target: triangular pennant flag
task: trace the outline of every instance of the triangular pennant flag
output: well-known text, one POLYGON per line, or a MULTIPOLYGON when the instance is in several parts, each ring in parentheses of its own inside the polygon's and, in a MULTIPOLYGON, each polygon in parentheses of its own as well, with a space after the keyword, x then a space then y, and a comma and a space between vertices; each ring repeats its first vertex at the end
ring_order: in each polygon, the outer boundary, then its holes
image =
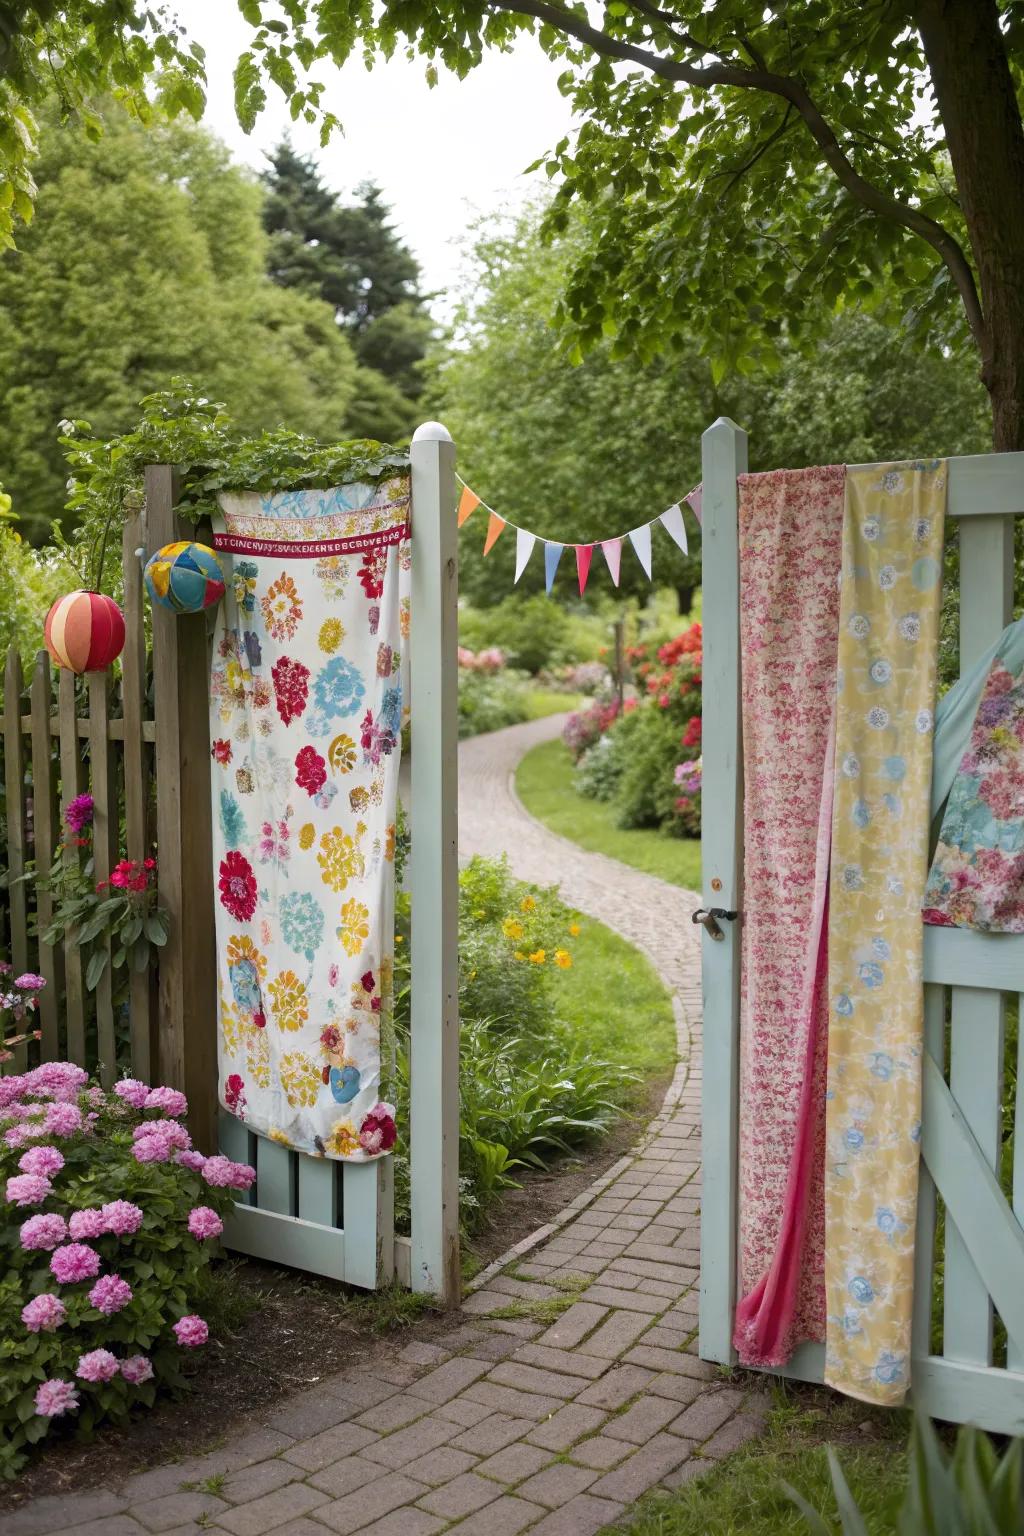
POLYGON ((467 486, 463 487, 458 509, 457 523, 460 529, 472 513, 480 503, 480 498, 467 486))
POLYGON ((614 586, 618 588, 620 576, 621 554, 621 538, 617 538, 601 542, 601 546, 614 586))
POLYGON ((651 534, 650 525, 645 525, 629 532, 628 536, 640 563, 649 581, 652 575, 651 534))
POLYGON ((702 482, 690 492, 684 499, 694 513, 698 525, 702 526, 702 482))
POLYGON ((561 555, 564 547, 562 544, 545 541, 545 580, 546 592, 550 594, 561 555))
POLYGON ((594 545, 590 544, 585 545, 576 545, 575 549, 577 572, 580 597, 584 596, 590 569, 594 545))
POLYGON ((659 520, 676 544, 684 553, 688 553, 688 544, 683 516, 680 505, 676 504, 661 515, 659 520))
POLYGON ((532 554, 536 539, 535 535, 522 528, 517 528, 516 537, 516 558, 514 582, 518 582, 532 554))
POLYGON ((506 522, 497 513, 490 511, 487 532, 483 552, 485 556, 489 553, 506 526, 506 522))

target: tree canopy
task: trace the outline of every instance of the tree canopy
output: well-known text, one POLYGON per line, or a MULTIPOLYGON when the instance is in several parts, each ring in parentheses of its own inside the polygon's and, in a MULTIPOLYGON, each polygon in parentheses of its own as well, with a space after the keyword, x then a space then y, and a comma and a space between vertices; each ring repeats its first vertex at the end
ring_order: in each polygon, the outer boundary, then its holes
MULTIPOLYGON (((331 126, 317 65, 390 55, 398 46, 465 75, 490 47, 506 47, 524 31, 564 67, 559 84, 582 119, 579 134, 554 148, 548 170, 562 179, 549 227, 560 230, 576 198, 599 209, 593 240, 570 275, 558 312, 582 347, 609 336, 618 349, 648 357, 693 333, 718 374, 772 363, 781 334, 806 343, 834 310, 853 297, 934 341, 970 335, 991 402, 997 448, 1024 447, 1024 134, 1020 103, 1024 58, 1024 0, 805 0, 797 6, 781 0, 606 0, 600 11, 577 0, 332 0, 290 0, 282 9, 266 0, 238 0, 253 33, 235 72, 236 109, 243 126, 251 127, 273 88, 282 92, 294 114, 331 126)), ((13 162, 13 207, 25 213, 25 118, 52 57, 71 103, 101 79, 121 86, 129 107, 142 111, 140 81, 157 74, 169 110, 194 109, 202 86, 202 60, 166 17, 130 0, 97 0, 57 9, 46 0, 4 0, 7 42, 0 58, 0 134, 5 158, 13 162)))
MULTIPOLYGON (((541 208, 511 221, 500 234, 485 224, 478 235, 450 350, 442 364, 430 404, 456 437, 463 476, 502 515, 547 537, 577 542, 608 538, 655 517, 691 489, 700 477, 700 433, 719 414, 728 414, 749 429, 751 468, 896 459, 941 451, 952 454, 984 451, 987 405, 967 346, 949 356, 911 347, 874 315, 849 311, 812 317, 823 338, 813 358, 782 337, 776 367, 745 377, 734 374, 716 383, 707 359, 700 356, 699 323, 673 356, 647 362, 616 356, 610 339, 599 340, 576 367, 566 358, 548 321, 566 274, 591 236, 577 212, 557 247, 543 244, 541 208)), ((506 533, 484 561, 479 513, 461 537, 460 585, 480 604, 495 603, 513 591, 514 539, 506 533)), ((676 586, 683 607, 699 577, 700 530, 687 512, 691 559, 681 556, 665 532, 654 532, 654 574, 657 584, 676 586)), ((635 557, 624 549, 621 591, 642 596, 650 589, 635 557)), ((516 590, 543 590, 543 564, 536 552, 516 590)), ((600 557, 593 562, 588 594, 613 591, 600 557)), ((564 558, 559 585, 570 591, 574 576, 564 558)))
POLYGON ((266 275, 268 241, 261 224, 262 191, 249 174, 231 162, 223 146, 202 130, 184 124, 144 128, 116 114, 95 143, 48 121, 42 135, 37 218, 0 263, 0 463, 23 527, 37 539, 62 512, 66 473, 56 435, 60 419, 86 418, 101 436, 124 430, 135 420, 140 397, 168 384, 175 374, 190 376, 227 404, 243 429, 287 424, 329 439, 344 435, 363 371, 330 306, 311 294, 277 287, 266 275))

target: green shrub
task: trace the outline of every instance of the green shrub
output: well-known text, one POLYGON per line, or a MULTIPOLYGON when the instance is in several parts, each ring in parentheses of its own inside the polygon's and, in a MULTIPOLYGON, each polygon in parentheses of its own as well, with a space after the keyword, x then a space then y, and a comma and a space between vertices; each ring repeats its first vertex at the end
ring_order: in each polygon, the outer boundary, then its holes
POLYGON ((614 750, 622 765, 614 800, 619 825, 625 828, 660 827, 672 821, 677 794, 673 773, 680 756, 680 727, 672 713, 660 710, 656 704, 649 703, 622 716, 613 729, 614 750))
POLYGON ((584 752, 576 765, 572 781, 578 793, 587 798, 603 802, 610 802, 617 792, 625 765, 625 757, 619 746, 620 738, 612 734, 606 734, 584 752))
POLYGON ((524 675, 506 670, 490 673, 460 669, 458 687, 459 737, 464 738, 521 723, 530 718, 526 679, 524 675))
POLYGON ((491 609, 461 607, 459 613, 459 643, 474 651, 493 646, 500 646, 510 666, 534 675, 542 671, 552 671, 568 664, 597 661, 608 644, 608 624, 606 618, 582 608, 574 610, 541 594, 525 597, 513 592, 491 609))
POLYGON ((24 1075, 0 1078, 0 1174, 4 1196, 0 1243, 5 1251, 0 1296, 0 1474, 11 1477, 24 1461, 27 1447, 67 1425, 85 1436, 101 1421, 124 1421, 138 1405, 151 1406, 159 1386, 181 1387, 187 1350, 205 1342, 208 1327, 192 1308, 202 1303, 206 1265, 236 1190, 250 1187, 255 1171, 222 1157, 206 1159, 194 1151, 179 1118, 186 1108, 183 1094, 126 1080, 109 1093, 89 1085, 84 1070, 68 1063, 47 1063, 24 1075))

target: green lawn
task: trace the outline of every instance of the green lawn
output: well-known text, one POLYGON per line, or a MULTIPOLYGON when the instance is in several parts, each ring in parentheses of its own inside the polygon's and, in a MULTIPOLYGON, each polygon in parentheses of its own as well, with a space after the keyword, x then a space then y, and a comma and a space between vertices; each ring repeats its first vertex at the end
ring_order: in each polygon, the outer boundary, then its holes
POLYGON ((551 982, 555 1012, 579 1045, 595 1058, 618 1062, 644 1079, 671 1074, 676 1060, 676 1031, 670 995, 645 956, 606 926, 588 917, 579 918, 580 934, 572 941, 573 963, 571 970, 552 972, 551 982))
POLYGON ((673 884, 691 890, 700 889, 700 846, 697 840, 669 838, 651 830, 630 830, 617 827, 613 808, 604 803, 583 798, 573 789, 571 756, 562 742, 558 740, 539 744, 522 758, 516 773, 516 789, 527 810, 554 831, 589 850, 602 853, 673 884))
POLYGON ((528 712, 528 719, 533 720, 564 712, 573 712, 588 702, 584 696, 530 686, 526 691, 526 705, 528 712))

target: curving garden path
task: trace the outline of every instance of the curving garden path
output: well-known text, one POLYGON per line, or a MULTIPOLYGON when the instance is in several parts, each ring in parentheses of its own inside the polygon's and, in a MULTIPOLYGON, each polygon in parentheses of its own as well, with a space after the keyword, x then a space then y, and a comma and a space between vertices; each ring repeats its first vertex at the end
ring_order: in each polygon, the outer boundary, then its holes
POLYGON ((478 1275, 447 1335, 407 1344, 395 1358, 331 1378, 252 1419, 253 1424, 211 1454, 138 1474, 117 1487, 37 1500, 3 1520, 4 1536, 145 1536, 146 1532, 294 1536, 431 1536, 450 1529, 457 1536, 592 1536, 655 1485, 679 1486, 759 1432, 763 1400, 725 1382, 696 1356, 700 1181, 700 990, 698 933, 689 922, 696 896, 570 843, 533 821, 516 797, 511 775, 526 749, 559 733, 560 716, 472 739, 460 747, 460 852, 507 855, 516 875, 540 883, 559 882, 566 902, 610 926, 647 953, 674 995, 680 1062, 663 1106, 637 1145, 555 1219, 478 1275), (554 1322, 542 1315, 569 1292, 576 1297, 554 1322))

